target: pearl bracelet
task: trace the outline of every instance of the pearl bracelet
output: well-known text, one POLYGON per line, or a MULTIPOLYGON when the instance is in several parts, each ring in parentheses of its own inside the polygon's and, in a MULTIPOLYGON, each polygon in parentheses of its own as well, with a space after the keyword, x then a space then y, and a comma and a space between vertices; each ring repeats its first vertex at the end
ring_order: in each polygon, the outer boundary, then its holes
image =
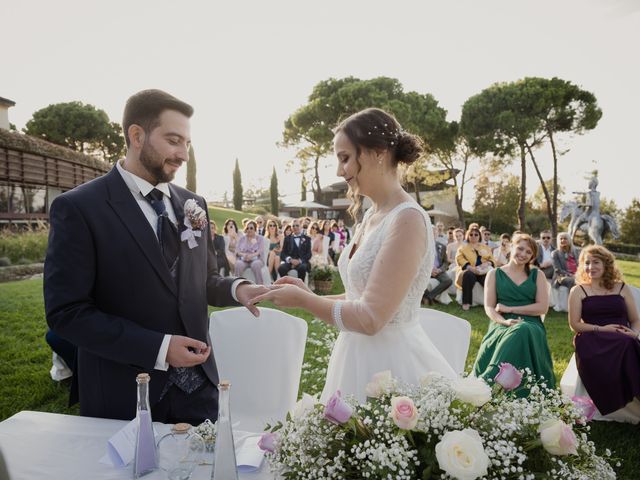
POLYGON ((332 310, 332 315, 335 326, 341 331, 348 331, 343 324, 341 310, 342 312, 342 301, 338 300, 334 303, 332 310))

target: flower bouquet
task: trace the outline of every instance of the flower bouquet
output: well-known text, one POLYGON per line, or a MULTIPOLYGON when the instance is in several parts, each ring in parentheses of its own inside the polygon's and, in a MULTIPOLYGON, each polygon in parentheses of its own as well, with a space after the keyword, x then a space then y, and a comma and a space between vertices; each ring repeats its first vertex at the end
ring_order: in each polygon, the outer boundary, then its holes
POLYGON ((609 450, 603 457, 596 454, 595 446, 588 438, 588 421, 595 411, 592 401, 585 398, 570 399, 536 381, 527 369, 519 371, 509 364, 502 364, 492 388, 480 378, 468 377, 451 380, 436 374, 428 374, 418 386, 401 385, 387 372, 377 373, 367 388, 368 402, 360 405, 336 392, 324 406, 306 394, 284 422, 269 427, 260 442, 273 471, 286 479, 449 479, 471 480, 479 478, 503 479, 615 479, 609 450), (529 391, 528 399, 518 398, 516 394, 523 387, 529 391))

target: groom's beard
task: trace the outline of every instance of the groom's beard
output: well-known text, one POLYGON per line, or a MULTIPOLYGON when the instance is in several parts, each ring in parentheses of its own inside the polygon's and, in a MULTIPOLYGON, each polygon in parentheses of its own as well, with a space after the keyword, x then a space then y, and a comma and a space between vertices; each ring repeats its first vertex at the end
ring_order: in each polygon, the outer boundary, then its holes
POLYGON ((141 163, 154 179, 156 183, 166 183, 172 181, 175 176, 175 172, 165 172, 163 168, 165 163, 169 160, 163 158, 147 141, 145 141, 139 157, 141 163))

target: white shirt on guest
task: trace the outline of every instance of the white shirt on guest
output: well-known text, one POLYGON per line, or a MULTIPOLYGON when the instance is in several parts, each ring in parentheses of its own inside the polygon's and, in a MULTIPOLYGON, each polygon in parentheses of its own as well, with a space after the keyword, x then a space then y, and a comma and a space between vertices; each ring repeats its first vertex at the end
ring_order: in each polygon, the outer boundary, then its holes
POLYGON ((549 247, 545 249, 544 245, 540 242, 540 246, 542 253, 542 261, 541 263, 551 262, 552 260, 552 247, 550 244, 549 247))
MULTIPOLYGON (((178 222, 172 205, 170 201, 171 194, 168 183, 160 183, 154 186, 144 179, 124 169, 120 160, 116 164, 117 169, 146 218, 157 237, 157 222, 158 216, 152 206, 145 198, 154 188, 159 190, 164 194, 163 199, 169 219, 175 224, 178 222)), ((166 371, 170 367, 166 359, 169 345, 172 335, 166 333, 160 347, 154 369, 166 371)), ((243 279, 238 279, 232 284, 231 293, 234 300, 238 301, 236 295, 237 286, 242 283, 248 283, 243 279)))

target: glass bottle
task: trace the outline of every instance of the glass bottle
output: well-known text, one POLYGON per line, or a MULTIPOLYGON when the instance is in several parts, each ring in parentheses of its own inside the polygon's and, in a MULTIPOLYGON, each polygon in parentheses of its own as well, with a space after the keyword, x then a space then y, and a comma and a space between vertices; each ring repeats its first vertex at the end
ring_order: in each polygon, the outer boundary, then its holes
POLYGON ((219 408, 217 424, 217 430, 214 459, 214 465, 212 473, 212 480, 238 480, 238 477, 230 411, 230 400, 229 393, 230 385, 229 381, 224 380, 218 385, 219 395, 219 408))
POLYGON ((201 436, 194 432, 190 424, 184 423, 178 423, 172 427, 171 432, 162 437, 158 443, 159 468, 166 472, 169 480, 188 480, 197 466, 204 460, 205 452, 205 443, 201 436))
POLYGON ((149 400, 149 387, 150 375, 146 373, 137 374, 137 412, 136 416, 137 424, 137 428, 133 474, 134 478, 139 478, 157 469, 158 467, 158 459, 153 429, 149 400))

